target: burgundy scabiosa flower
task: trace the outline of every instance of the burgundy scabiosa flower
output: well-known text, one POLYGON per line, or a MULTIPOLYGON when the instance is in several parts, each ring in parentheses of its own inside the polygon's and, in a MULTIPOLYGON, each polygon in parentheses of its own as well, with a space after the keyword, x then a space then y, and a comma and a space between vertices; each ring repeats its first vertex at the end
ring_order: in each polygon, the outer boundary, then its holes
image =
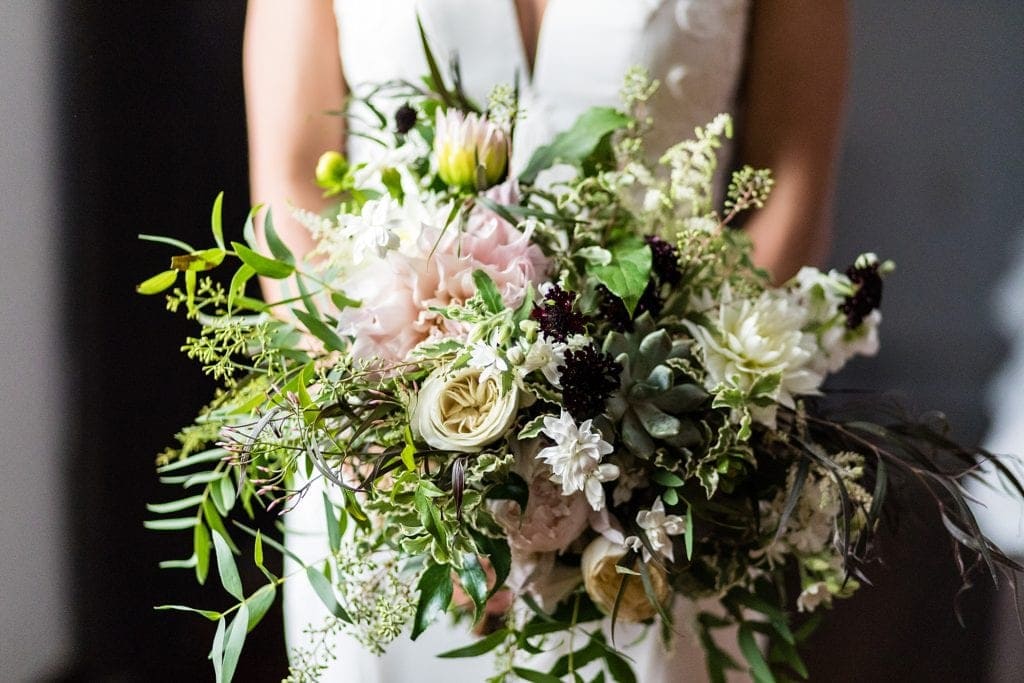
POLYGON ((846 327, 851 330, 860 327, 864 319, 874 310, 880 307, 883 287, 883 282, 879 270, 879 264, 875 262, 861 267, 853 266, 847 269, 846 274, 856 286, 855 292, 846 298, 839 308, 846 316, 846 327))
POLYGON ((620 386, 621 365, 608 354, 598 350, 595 344, 591 343, 577 350, 567 350, 565 354, 565 364, 558 367, 564 406, 574 419, 580 421, 593 418, 602 412, 608 397, 620 386))
POLYGON ((652 271, 657 277, 660 283, 673 285, 678 284, 681 278, 681 273, 678 262, 679 256, 677 248, 669 242, 657 236, 649 235, 644 238, 652 253, 652 271))
POLYGON ((542 332, 551 340, 564 342, 572 335, 584 333, 589 318, 573 309, 577 294, 573 292, 564 290, 557 285, 550 285, 539 304, 534 305, 530 318, 539 323, 542 332))

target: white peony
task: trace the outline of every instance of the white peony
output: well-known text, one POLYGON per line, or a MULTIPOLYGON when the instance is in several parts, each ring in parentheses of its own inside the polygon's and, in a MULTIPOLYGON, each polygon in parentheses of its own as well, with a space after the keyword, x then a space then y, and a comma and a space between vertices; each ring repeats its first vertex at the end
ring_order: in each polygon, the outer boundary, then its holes
POLYGON ((585 494, 593 510, 601 510, 605 504, 605 496, 602 484, 617 478, 620 470, 615 464, 601 462, 604 456, 613 452, 613 447, 601 438, 601 432, 592 430, 592 421, 588 419, 578 426, 569 413, 563 410, 560 417, 545 417, 542 432, 554 441, 555 445, 542 449, 536 457, 550 466, 553 473, 551 479, 562 486, 563 495, 568 496, 582 490, 585 494))
POLYGON ((515 418, 519 399, 519 390, 515 385, 503 393, 499 380, 493 377, 483 378, 480 368, 465 367, 450 373, 440 369, 428 376, 411 406, 411 426, 415 434, 431 446, 441 450, 461 452, 475 452, 505 435, 515 418))
MULTIPOLYGON (((794 407, 793 396, 816 393, 823 380, 823 375, 808 365, 817 349, 813 335, 803 332, 806 316, 805 310, 787 297, 768 290, 755 299, 733 299, 730 290, 726 287, 717 311, 709 315, 709 327, 687 322, 687 326, 697 341, 706 371, 705 387, 715 392, 723 386, 749 392, 758 380, 774 375, 780 375, 779 385, 769 396, 783 406, 794 407)), ((770 427, 774 426, 774 407, 752 413, 755 418, 770 427)))

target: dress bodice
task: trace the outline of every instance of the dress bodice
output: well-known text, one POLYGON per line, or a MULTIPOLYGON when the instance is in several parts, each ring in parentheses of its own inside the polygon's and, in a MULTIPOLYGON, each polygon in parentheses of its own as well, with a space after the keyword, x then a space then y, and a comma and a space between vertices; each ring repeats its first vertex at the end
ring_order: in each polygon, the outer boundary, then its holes
MULTIPOLYGON (((732 112, 746 43, 748 0, 549 0, 540 26, 533 72, 529 69, 513 0, 334 0, 343 70, 349 88, 398 78, 416 82, 427 70, 415 19, 418 13, 440 63, 457 55, 468 95, 483 103, 491 87, 500 83, 512 84, 518 72, 524 117, 517 127, 513 165, 521 167, 535 148, 570 126, 583 111, 594 105, 617 105, 624 74, 630 66, 642 65, 662 84, 649 106, 656 125, 648 138, 649 151, 657 155, 673 143, 691 136, 694 127, 710 121, 717 113, 732 112)), ((349 153, 356 160, 366 155, 365 141, 350 136, 349 153)))

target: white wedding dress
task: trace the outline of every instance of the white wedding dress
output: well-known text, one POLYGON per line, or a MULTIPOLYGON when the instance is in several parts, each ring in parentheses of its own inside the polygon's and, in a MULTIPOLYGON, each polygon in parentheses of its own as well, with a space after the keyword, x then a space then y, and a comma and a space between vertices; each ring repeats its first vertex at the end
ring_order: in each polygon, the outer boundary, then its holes
MULTIPOLYGON (((418 13, 441 65, 457 53, 466 90, 477 102, 484 102, 492 86, 519 78, 524 116, 516 128, 513 170, 523 167, 534 149, 571 125, 583 111, 594 105, 617 106, 623 77, 629 67, 642 64, 662 84, 649 106, 656 125, 648 140, 650 152, 658 155, 673 143, 692 136, 694 127, 709 122, 716 114, 732 111, 744 56, 749 0, 549 0, 539 29, 534 69, 529 68, 514 0, 335 0, 342 63, 348 87, 403 78, 416 83, 427 71, 416 23, 418 13)), ((345 635, 335 644, 336 659, 321 680, 344 683, 377 683, 481 681, 493 674, 490 658, 443 660, 433 655, 472 642, 473 636, 438 622, 415 642, 403 636, 392 643, 384 657, 375 657, 345 635)), ((626 650, 642 683, 663 683, 703 679, 704 662, 700 648, 684 637, 666 654, 653 630, 648 638, 626 650)), ((310 562, 325 557, 327 544, 320 492, 314 491, 286 517, 288 549, 310 562)), ((283 599, 288 650, 303 645, 305 625, 322 625, 328 614, 305 581, 289 581, 283 599)), ((352 162, 367 160, 375 144, 350 135, 347 151, 352 162)), ((359 130, 359 122, 352 121, 350 130, 359 130)), ((288 560, 286 572, 297 567, 288 560)))

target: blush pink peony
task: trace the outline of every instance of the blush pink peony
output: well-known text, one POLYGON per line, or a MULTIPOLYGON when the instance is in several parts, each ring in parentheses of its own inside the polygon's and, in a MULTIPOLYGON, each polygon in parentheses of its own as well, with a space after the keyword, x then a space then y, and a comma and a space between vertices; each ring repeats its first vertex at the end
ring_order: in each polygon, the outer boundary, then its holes
MULTIPOLYGON (((473 272, 479 269, 487 273, 495 283, 507 307, 520 304, 529 285, 537 285, 545 280, 551 264, 539 248, 530 241, 530 231, 523 232, 479 204, 471 212, 462 230, 453 224, 444 229, 424 225, 414 248, 408 252, 390 252, 377 269, 363 271, 354 287, 363 302, 362 307, 344 310, 341 317, 342 331, 354 337, 353 355, 358 358, 378 358, 383 361, 402 361, 417 344, 430 339, 457 337, 465 334, 464 326, 445 319, 429 309, 463 303, 475 294, 473 272)), ((514 199, 514 186, 499 186, 491 192, 500 203, 514 199)))
POLYGON ((513 549, 529 553, 540 553, 563 550, 579 537, 589 526, 590 506, 583 494, 578 492, 568 496, 563 495, 561 487, 551 481, 552 472, 548 466, 530 457, 521 459, 515 470, 528 482, 529 494, 525 514, 517 502, 503 500, 495 503, 493 509, 494 517, 507 533, 509 544, 513 549))

